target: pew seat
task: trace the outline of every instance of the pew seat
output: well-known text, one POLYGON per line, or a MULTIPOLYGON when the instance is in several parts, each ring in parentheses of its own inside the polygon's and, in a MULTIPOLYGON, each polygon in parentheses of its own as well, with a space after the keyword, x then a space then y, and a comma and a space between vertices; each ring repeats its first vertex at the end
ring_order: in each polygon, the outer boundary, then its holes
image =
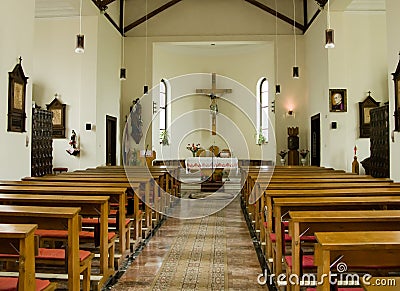
MULTIPOLYGON (((18 289, 18 278, 16 277, 0 277, 0 291, 17 291, 18 289)), ((56 284, 46 280, 35 279, 36 283, 36 287, 35 291, 51 291, 56 289, 56 284)))
MULTIPOLYGON (((35 257, 35 264, 52 265, 66 265, 65 254, 65 249, 57 249, 39 248, 38 253, 35 257)), ((94 258, 94 254, 89 251, 79 250, 80 272, 83 276, 83 286, 90 286, 90 281, 91 267, 92 259, 94 258)), ((15 261, 20 256, 17 254, 0 254, 0 261, 7 261, 11 260, 15 261)), ((39 290, 44 290, 42 289, 36 289, 39 290)))
MULTIPOLYGON (((337 291, 364 291, 364 289, 363 288, 359 288, 355 287, 353 288, 338 288, 337 291)), ((308 288, 305 290, 310 291, 317 291, 317 289, 315 288, 308 288)))
MULTIPOLYGON (((68 231, 64 230, 54 230, 38 229, 35 231, 35 235, 39 236, 40 241, 40 245, 43 245, 43 242, 46 241, 51 242, 54 246, 54 242, 59 241, 66 241, 68 238, 68 231)), ((116 234, 113 232, 108 232, 108 252, 109 256, 108 261, 108 268, 114 269, 115 246, 116 234)), ((87 231, 79 231, 79 238, 80 242, 95 242, 95 233, 87 231)))
MULTIPOLYGON (((316 269, 316 267, 314 265, 314 255, 303 255, 302 258, 302 268, 305 269, 316 269)), ((292 262, 292 256, 285 256, 285 263, 287 267, 292 268, 293 263, 292 262)))
MULTIPOLYGON (((301 241, 308 242, 315 242, 316 240, 315 236, 312 235, 308 236, 305 235, 301 237, 301 241)), ((275 243, 276 241, 276 234, 274 233, 270 233, 270 239, 272 243, 275 243)), ((292 238, 288 233, 287 235, 285 232, 284 237, 285 242, 289 242, 293 239, 292 238)))
MULTIPOLYGON (((126 248, 130 250, 130 240, 131 238, 130 231, 132 227, 133 222, 132 220, 128 218, 129 219, 125 219, 125 229, 126 235, 125 233, 126 243, 126 248)), ((82 224, 83 226, 96 227, 100 224, 100 222, 98 218, 82 218, 82 224)), ((113 227, 117 227, 118 223, 117 218, 108 218, 108 225, 113 227)))

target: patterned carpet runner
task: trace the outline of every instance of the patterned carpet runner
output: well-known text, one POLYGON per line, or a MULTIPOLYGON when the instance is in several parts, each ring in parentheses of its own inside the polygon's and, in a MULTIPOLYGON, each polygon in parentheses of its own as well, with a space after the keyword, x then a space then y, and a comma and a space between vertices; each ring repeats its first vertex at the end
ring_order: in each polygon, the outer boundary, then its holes
POLYGON ((185 221, 168 254, 164 259, 162 267, 156 276, 152 285, 152 290, 227 290, 227 256, 225 225, 225 209, 215 214, 202 218, 185 221))

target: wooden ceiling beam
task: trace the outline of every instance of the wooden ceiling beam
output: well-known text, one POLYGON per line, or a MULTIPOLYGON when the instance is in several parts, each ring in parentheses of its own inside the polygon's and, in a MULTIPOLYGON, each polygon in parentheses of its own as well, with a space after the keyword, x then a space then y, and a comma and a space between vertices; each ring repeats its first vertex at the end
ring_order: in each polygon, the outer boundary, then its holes
POLYGON ((243 0, 273 15, 278 17, 281 20, 291 25, 295 25, 295 27, 299 29, 304 33, 305 28, 303 24, 299 23, 288 17, 265 5, 255 0, 243 0))
POLYGON ((304 31, 305 33, 317 17, 321 12, 321 11, 322 10, 318 9, 310 20, 306 25, 305 27, 305 31, 304 31))
POLYGON ((183 0, 172 0, 158 8, 139 19, 128 25, 124 28, 124 31, 127 32, 132 29, 144 22, 169 8, 183 0))

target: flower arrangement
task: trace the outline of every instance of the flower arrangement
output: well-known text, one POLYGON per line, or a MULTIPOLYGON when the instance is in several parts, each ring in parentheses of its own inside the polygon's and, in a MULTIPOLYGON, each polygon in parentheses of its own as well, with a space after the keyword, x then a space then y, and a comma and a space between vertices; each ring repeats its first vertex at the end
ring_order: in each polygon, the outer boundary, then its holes
POLYGON ((309 153, 309 150, 307 149, 301 149, 303 150, 299 150, 301 151, 299 152, 302 158, 305 159, 306 158, 308 153, 309 153))
POLYGON ((169 138, 168 131, 166 130, 162 130, 160 134, 160 144, 165 145, 169 145, 169 138))
POLYGON ((262 133, 261 131, 259 134, 258 132, 257 143, 258 145, 262 145, 262 144, 266 143, 267 139, 266 138, 262 133))
POLYGON ((280 155, 281 159, 284 159, 288 152, 287 150, 281 150, 278 154, 280 155))
POLYGON ((192 152, 193 157, 195 156, 197 152, 200 148, 200 144, 196 144, 192 143, 193 144, 188 144, 186 148, 192 152))

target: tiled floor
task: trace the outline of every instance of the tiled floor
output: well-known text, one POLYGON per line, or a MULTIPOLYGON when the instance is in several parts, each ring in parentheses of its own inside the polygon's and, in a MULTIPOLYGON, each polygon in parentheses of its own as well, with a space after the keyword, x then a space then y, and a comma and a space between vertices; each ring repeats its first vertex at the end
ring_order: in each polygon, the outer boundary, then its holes
MULTIPOLYGON (((257 282, 258 275, 262 272, 253 245, 245 220, 241 211, 239 199, 235 199, 226 209, 225 220, 225 228, 227 251, 227 264, 228 284, 225 285, 225 290, 266 290, 267 286, 260 286, 257 282)), ((163 262, 163 258, 166 257, 177 236, 184 224, 189 222, 177 219, 168 218, 150 241, 143 249, 139 256, 135 258, 122 276, 111 290, 150 290, 153 281, 163 262)), ((204 286, 197 286, 192 290, 207 290, 208 288, 204 286)), ((190 221, 190 223, 196 223, 195 219, 190 221)))

